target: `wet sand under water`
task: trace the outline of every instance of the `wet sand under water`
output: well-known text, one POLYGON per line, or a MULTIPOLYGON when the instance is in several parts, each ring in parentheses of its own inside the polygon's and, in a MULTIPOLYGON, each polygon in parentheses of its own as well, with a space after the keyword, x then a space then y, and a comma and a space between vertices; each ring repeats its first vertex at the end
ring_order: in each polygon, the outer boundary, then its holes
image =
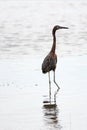
MULTIPOLYGON (((28 58, 29 59, 11 60, 13 59, 5 60, 0 60, 0 130, 47 130, 83 130, 81 129, 86 130, 87 128, 87 75, 87 56, 79 56, 75 57, 59 58, 58 64, 56 72, 56 80, 61 88, 57 96, 57 107, 53 108, 45 108, 43 102, 44 101, 48 100, 48 94, 49 90, 48 83, 48 75, 43 75, 41 71, 41 63, 43 58, 41 59, 37 58, 37 59, 32 58, 34 59, 28 58)), ((53 98, 53 94, 56 89, 56 87, 52 81, 52 96, 53 98)))

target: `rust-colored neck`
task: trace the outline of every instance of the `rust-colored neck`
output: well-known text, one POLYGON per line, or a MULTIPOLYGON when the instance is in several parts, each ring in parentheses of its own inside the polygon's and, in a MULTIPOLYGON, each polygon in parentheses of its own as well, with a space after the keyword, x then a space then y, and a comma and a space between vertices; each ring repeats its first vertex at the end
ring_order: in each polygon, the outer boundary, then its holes
POLYGON ((53 38, 53 43, 52 47, 51 52, 55 53, 56 45, 56 40, 55 31, 52 32, 53 38))

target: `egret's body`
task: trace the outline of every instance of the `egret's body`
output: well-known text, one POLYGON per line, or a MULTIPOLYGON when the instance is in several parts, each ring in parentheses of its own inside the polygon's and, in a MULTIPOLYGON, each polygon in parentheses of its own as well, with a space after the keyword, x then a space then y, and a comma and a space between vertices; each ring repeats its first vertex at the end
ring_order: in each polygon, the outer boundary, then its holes
MULTIPOLYGON (((54 82, 58 88, 57 90, 57 92, 60 88, 56 82, 55 79, 55 72, 57 61, 57 56, 55 52, 56 48, 56 34, 55 36, 56 30, 63 29, 69 29, 66 27, 62 27, 58 25, 54 26, 54 27, 52 31, 53 39, 53 44, 51 50, 47 56, 45 58, 42 64, 42 71, 44 74, 48 72, 49 76, 49 92, 50 104, 51 102, 51 86, 50 73, 51 69, 54 73, 54 82)), ((56 96, 56 92, 55 95, 53 96, 56 96)))

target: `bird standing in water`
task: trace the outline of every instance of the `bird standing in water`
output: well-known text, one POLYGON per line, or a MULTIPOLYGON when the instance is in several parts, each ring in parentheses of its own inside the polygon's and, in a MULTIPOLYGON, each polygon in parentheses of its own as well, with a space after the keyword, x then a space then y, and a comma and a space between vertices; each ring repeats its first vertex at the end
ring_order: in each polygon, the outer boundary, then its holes
MULTIPOLYGON (((57 92, 58 92, 60 88, 58 84, 56 83, 55 78, 55 72, 57 61, 57 56, 55 52, 56 48, 56 34, 55 36, 56 30, 63 29, 68 29, 68 27, 64 27, 57 25, 55 26, 54 26, 52 31, 53 39, 53 44, 51 50, 47 56, 45 58, 42 64, 42 71, 44 74, 48 72, 49 80, 49 99, 51 104, 51 86, 50 73, 51 69, 54 73, 54 77, 53 78, 54 82, 58 89, 57 88, 57 92)), ((56 103, 56 101, 55 97, 57 93, 55 93, 54 96, 54 100, 56 103)))

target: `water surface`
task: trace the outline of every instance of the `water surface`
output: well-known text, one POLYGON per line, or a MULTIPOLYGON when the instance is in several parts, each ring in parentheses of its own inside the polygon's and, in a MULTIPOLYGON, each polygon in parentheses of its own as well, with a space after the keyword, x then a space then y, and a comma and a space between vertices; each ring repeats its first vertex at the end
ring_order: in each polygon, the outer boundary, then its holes
POLYGON ((85 0, 76 1, 66 0, 66 3, 64 0, 58 1, 56 0, 52 1, 39 1, 41 0, 31 1, 32 0, 26 1, 22 0, 18 1, 3 1, 1 0, 0 3, 0 14, 0 57, 4 57, 6 58, 30 55, 38 55, 42 57, 42 55, 46 54, 50 50, 52 43, 52 34, 51 34, 53 26, 57 24, 60 25, 69 27, 69 30, 61 30, 57 32, 57 53, 59 53, 59 56, 74 55, 80 55, 87 54, 87 45, 86 43, 87 39, 86 35, 87 33, 87 29, 86 25, 87 21, 87 10, 86 12, 87 6, 87 1, 85 0))
MULTIPOLYGON (((44 1, 37 0, 29 1, 25 0, 17 1, 4 1, 0 0, 0 62, 0 129, 3 130, 50 130, 86 130, 87 128, 87 74, 87 43, 86 45, 87 37, 87 26, 86 28, 87 20, 87 0, 77 0, 73 1, 69 0, 64 1, 64 0, 59 1, 55 0, 54 1, 50 0, 44 1), (44 57, 50 50, 52 43, 52 36, 51 32, 53 27, 56 23, 63 26, 67 26, 70 28, 67 30, 61 30, 56 33, 57 39, 57 49, 56 51, 58 55, 58 64, 56 72, 56 80, 61 88, 57 96, 57 108, 44 108, 43 100, 44 101, 48 100, 48 94, 49 90, 48 83, 48 75, 43 75, 41 71, 41 67, 42 61, 44 57)), ((54 92, 56 91, 56 87, 52 81, 52 99, 53 101, 54 92)), ((51 74, 51 80, 53 77, 51 72, 51 74)))

